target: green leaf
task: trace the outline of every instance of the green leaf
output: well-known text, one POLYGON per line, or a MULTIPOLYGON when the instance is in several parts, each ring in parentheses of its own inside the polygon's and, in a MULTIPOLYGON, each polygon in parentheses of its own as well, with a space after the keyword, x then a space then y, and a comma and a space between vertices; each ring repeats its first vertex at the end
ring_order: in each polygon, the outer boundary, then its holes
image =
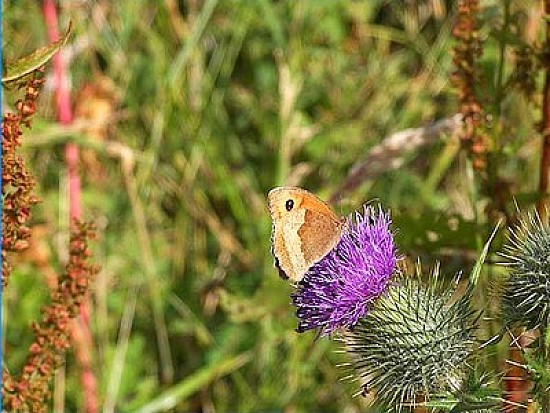
POLYGON ((461 400, 456 398, 455 396, 449 395, 449 398, 437 398, 418 404, 421 406, 436 410, 445 411, 452 413, 482 411, 496 408, 500 404, 502 403, 502 399, 495 397, 487 397, 483 400, 477 400, 473 399, 467 400, 461 400))
POLYGON ((233 358, 220 362, 215 362, 201 369, 162 393, 156 398, 136 411, 136 413, 151 413, 165 411, 175 408, 178 403, 204 387, 209 383, 219 377, 230 373, 247 363, 251 360, 251 354, 247 353, 243 353, 233 358))
POLYGON ((474 286, 477 284, 481 270, 487 256, 489 249, 490 245, 496 234, 500 226, 501 222, 500 220, 496 225, 494 229, 489 238, 485 244, 480 255, 475 264, 469 277, 471 285, 474 286))
POLYGON ((419 405, 429 408, 434 409, 446 411, 450 411, 457 406, 460 401, 450 395, 448 399, 440 398, 424 402, 425 403, 419 403, 419 405))
POLYGON ((13 63, 7 63, 4 69, 5 74, 2 78, 3 85, 9 88, 24 83, 32 73, 49 61, 60 49, 67 41, 72 32, 72 22, 69 22, 69 25, 65 33, 61 38, 47 46, 38 49, 26 56, 19 59, 13 63))

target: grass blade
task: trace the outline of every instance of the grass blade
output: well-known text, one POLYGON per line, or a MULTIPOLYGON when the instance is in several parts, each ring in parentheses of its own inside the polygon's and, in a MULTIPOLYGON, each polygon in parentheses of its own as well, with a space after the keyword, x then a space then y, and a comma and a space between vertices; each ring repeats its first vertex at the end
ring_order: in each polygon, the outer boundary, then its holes
POLYGON ((238 369, 251 360, 251 353, 243 353, 233 358, 220 362, 215 362, 199 370, 161 394, 150 402, 136 411, 136 413, 152 413, 164 411, 174 408, 177 404, 202 388, 217 378, 230 373, 238 369))

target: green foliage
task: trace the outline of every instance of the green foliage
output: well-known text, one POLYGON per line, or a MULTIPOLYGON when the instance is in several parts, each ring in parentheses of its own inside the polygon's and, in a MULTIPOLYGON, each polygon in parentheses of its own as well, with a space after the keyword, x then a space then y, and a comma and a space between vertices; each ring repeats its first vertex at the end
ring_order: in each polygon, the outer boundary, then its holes
MULTIPOLYGON (((61 128, 54 120, 54 97, 43 93, 32 130, 25 132, 23 149, 37 180, 43 203, 35 208, 35 224, 46 223, 47 231, 36 240, 49 254, 47 261, 53 269, 61 268, 57 254, 68 218, 63 159, 64 142, 77 141, 82 152, 83 216, 97 219, 100 231, 95 257, 103 269, 97 279, 91 306, 94 347, 91 352, 105 411, 162 411, 162 405, 178 411, 209 410, 224 411, 366 411, 366 400, 350 397, 357 389, 353 383, 339 381, 343 373, 334 366, 347 360, 330 340, 315 341, 313 335, 297 335, 289 298, 291 287, 279 280, 270 255, 270 225, 265 199, 268 189, 285 182, 302 185, 325 198, 342 185, 352 167, 388 135, 456 114, 456 92, 450 84, 453 11, 455 1, 423 0, 402 2, 326 0, 284 1, 257 0, 153 1, 124 0, 113 2, 59 2, 63 28, 70 17, 74 28, 66 48, 73 56, 70 67, 76 118, 75 125, 61 128), (90 96, 82 93, 86 86, 98 92, 90 96)), ((521 90, 514 52, 519 46, 534 47, 521 32, 538 1, 489 2, 482 11, 484 48, 482 95, 492 119, 487 129, 495 148, 486 172, 477 174, 452 135, 409 153, 406 142, 391 155, 403 162, 398 169, 385 169, 339 199, 336 210, 343 215, 374 198, 392 210, 400 253, 429 262, 442 259, 446 275, 471 268, 498 218, 514 216, 517 202, 521 209, 533 203, 537 189, 539 140, 535 124, 540 119, 538 97, 528 96, 521 90), (511 5, 505 20, 504 3, 511 5)), ((33 261, 19 267, 5 295, 7 365, 16 370, 27 350, 21 331, 35 315, 47 288, 42 282, 46 268, 33 261)), ((36 1, 4 1, 5 54, 11 62, 44 44, 42 16, 36 1)), ((66 363, 65 411, 75 411, 82 403, 79 373, 73 357, 66 363)), ((479 275, 480 296, 486 297, 485 285, 493 267, 479 275)), ((543 78, 535 70, 532 80, 539 91, 543 78)))
POLYGON ((6 63, 3 69, 2 84, 6 87, 12 87, 16 85, 22 85, 28 80, 31 73, 50 61, 53 57, 67 41, 72 31, 72 24, 70 24, 63 36, 57 41, 45 47, 36 50, 27 56, 22 57, 14 62, 6 63))

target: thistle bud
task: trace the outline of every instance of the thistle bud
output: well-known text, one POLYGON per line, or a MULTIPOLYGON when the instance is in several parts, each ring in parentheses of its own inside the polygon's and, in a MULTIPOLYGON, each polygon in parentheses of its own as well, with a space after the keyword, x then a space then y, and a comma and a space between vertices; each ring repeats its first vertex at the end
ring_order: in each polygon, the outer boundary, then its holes
POLYGON ((460 297, 453 301, 455 287, 444 288, 437 280, 438 272, 437 268, 432 274, 429 284, 424 287, 417 278, 403 277, 389 288, 386 294, 378 299, 371 311, 362 318, 353 330, 346 333, 344 337, 345 347, 352 360, 351 365, 364 391, 373 391, 376 403, 382 406, 399 410, 406 405, 414 405, 444 392, 459 392, 468 375, 467 362, 472 355, 474 348, 474 335, 478 314, 470 306, 472 291, 470 287, 460 297))
POLYGON ((501 298, 501 314, 506 324, 513 324, 530 328, 534 328, 542 323, 545 327, 549 324, 550 308, 550 229, 548 223, 541 220, 539 214, 531 214, 514 228, 510 230, 509 241, 502 256, 506 259, 505 263, 510 269, 510 274, 500 287, 499 291, 501 298))

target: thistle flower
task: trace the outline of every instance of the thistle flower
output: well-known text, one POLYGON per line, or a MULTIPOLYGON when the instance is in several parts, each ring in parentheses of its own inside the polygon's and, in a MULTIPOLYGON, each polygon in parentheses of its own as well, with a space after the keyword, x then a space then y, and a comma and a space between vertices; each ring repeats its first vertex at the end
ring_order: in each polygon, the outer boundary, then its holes
POLYGON ((355 328, 344 335, 345 347, 352 360, 351 364, 364 392, 374 390, 376 403, 399 411, 406 404, 414 404, 446 391, 459 392, 468 375, 466 363, 473 353, 474 332, 478 315, 470 306, 472 291, 471 287, 456 301, 451 301, 456 288, 444 288, 437 280, 439 272, 436 268, 427 286, 422 285, 419 280, 411 277, 401 279, 399 284, 392 284, 385 295, 379 299, 369 313, 361 319, 355 328))
POLYGON ((533 328, 540 324, 547 326, 550 321, 550 231, 548 223, 543 223, 537 213, 530 215, 515 228, 510 230, 509 243, 505 248, 505 252, 501 255, 507 260, 504 264, 511 268, 510 276, 504 281, 499 291, 502 298, 501 305, 501 312, 506 324, 516 324, 529 328, 533 328))
POLYGON ((299 284, 298 290, 292 297, 293 303, 297 308, 297 316, 299 320, 297 331, 302 332, 310 329, 319 328, 322 335, 330 334, 339 328, 354 326, 360 318, 365 315, 376 299, 386 290, 396 264, 396 253, 392 234, 389 228, 391 221, 388 213, 384 213, 381 208, 377 212, 371 207, 365 207, 363 214, 355 213, 355 221, 350 216, 346 229, 336 247, 320 261, 312 266, 299 284))

